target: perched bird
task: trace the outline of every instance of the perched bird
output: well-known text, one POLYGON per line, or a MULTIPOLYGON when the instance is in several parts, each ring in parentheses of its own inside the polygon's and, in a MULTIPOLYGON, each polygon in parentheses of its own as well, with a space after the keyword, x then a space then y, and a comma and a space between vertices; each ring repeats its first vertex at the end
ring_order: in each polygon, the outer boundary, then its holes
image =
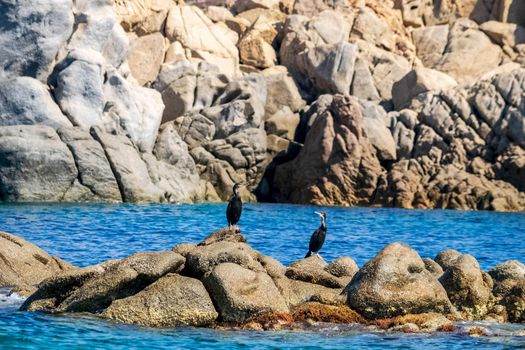
POLYGON ((238 193, 238 189, 240 185, 236 183, 233 187, 233 194, 229 201, 226 212, 226 216, 228 221, 229 229, 232 226, 237 224, 241 216, 242 210, 242 202, 240 197, 238 193))
POLYGON ((305 257, 307 258, 314 254, 320 257, 319 253, 318 253, 321 249, 325 241, 327 228, 326 227, 326 214, 323 212, 314 212, 320 216, 322 221, 321 225, 312 235, 310 239, 309 246, 309 250, 305 257))

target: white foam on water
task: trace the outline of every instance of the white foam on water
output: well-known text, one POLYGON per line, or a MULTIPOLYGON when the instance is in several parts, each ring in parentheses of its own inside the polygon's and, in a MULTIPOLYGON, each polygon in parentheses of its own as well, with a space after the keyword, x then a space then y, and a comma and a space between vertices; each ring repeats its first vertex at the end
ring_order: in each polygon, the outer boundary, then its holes
POLYGON ((16 307, 21 306, 26 299, 26 298, 21 296, 16 293, 12 292, 13 291, 9 288, 0 288, 0 308, 7 307, 16 307))

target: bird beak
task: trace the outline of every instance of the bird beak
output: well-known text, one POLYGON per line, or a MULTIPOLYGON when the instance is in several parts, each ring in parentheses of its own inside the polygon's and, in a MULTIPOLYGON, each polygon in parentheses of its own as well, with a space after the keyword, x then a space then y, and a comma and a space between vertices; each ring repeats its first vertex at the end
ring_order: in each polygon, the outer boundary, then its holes
POLYGON ((319 215, 320 217, 321 215, 321 213, 316 211, 315 214, 319 215))

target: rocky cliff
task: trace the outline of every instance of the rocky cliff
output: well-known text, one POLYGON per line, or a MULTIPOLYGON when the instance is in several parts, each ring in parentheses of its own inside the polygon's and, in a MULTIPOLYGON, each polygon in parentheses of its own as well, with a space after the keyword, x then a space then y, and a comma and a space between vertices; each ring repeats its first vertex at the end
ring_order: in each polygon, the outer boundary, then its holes
POLYGON ((244 199, 330 205, 374 205, 419 208, 484 209, 509 211, 525 210, 525 8, 519 0, 474 1, 451 0, 434 3, 426 1, 292 0, 183 1, 165 0, 38 0, 0 0, 0 163, 0 199, 4 201, 155 201, 184 202, 228 199, 233 182, 242 183, 244 199))

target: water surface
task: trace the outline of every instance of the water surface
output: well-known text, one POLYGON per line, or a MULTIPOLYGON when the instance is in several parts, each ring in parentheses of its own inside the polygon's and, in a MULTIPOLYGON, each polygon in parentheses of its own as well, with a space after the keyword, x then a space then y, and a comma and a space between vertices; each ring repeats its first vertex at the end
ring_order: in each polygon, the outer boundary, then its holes
MULTIPOLYGON (((0 297, 0 349, 166 349, 170 348, 271 349, 302 348, 306 349, 379 348, 419 349, 438 348, 471 348, 504 349, 525 347, 525 338, 513 336, 525 325, 499 325, 494 327, 494 336, 474 338, 457 333, 452 334, 412 335, 370 332, 355 326, 328 326, 309 331, 253 332, 237 332, 187 328, 172 330, 155 330, 111 323, 84 316, 56 316, 37 313, 24 313, 15 311, 21 300, 14 297, 0 297)), ((209 233, 225 224, 225 204, 173 205, 109 205, 105 204, 9 205, 0 205, 0 229, 20 236, 78 266, 86 266, 110 259, 121 258, 135 252, 171 249, 175 244, 201 241, 209 233)), ((360 208, 323 208, 327 213, 328 235, 321 254, 328 261, 344 255, 353 257, 360 266, 375 255, 384 245, 396 241, 406 242, 416 249, 422 257, 433 257, 441 250, 450 248, 474 255, 484 270, 508 259, 525 260, 525 214, 460 211, 436 211, 360 208)), ((240 226, 254 248, 287 264, 303 257, 307 250, 310 234, 319 224, 319 218, 313 213, 319 207, 269 204, 245 205, 240 226)))

